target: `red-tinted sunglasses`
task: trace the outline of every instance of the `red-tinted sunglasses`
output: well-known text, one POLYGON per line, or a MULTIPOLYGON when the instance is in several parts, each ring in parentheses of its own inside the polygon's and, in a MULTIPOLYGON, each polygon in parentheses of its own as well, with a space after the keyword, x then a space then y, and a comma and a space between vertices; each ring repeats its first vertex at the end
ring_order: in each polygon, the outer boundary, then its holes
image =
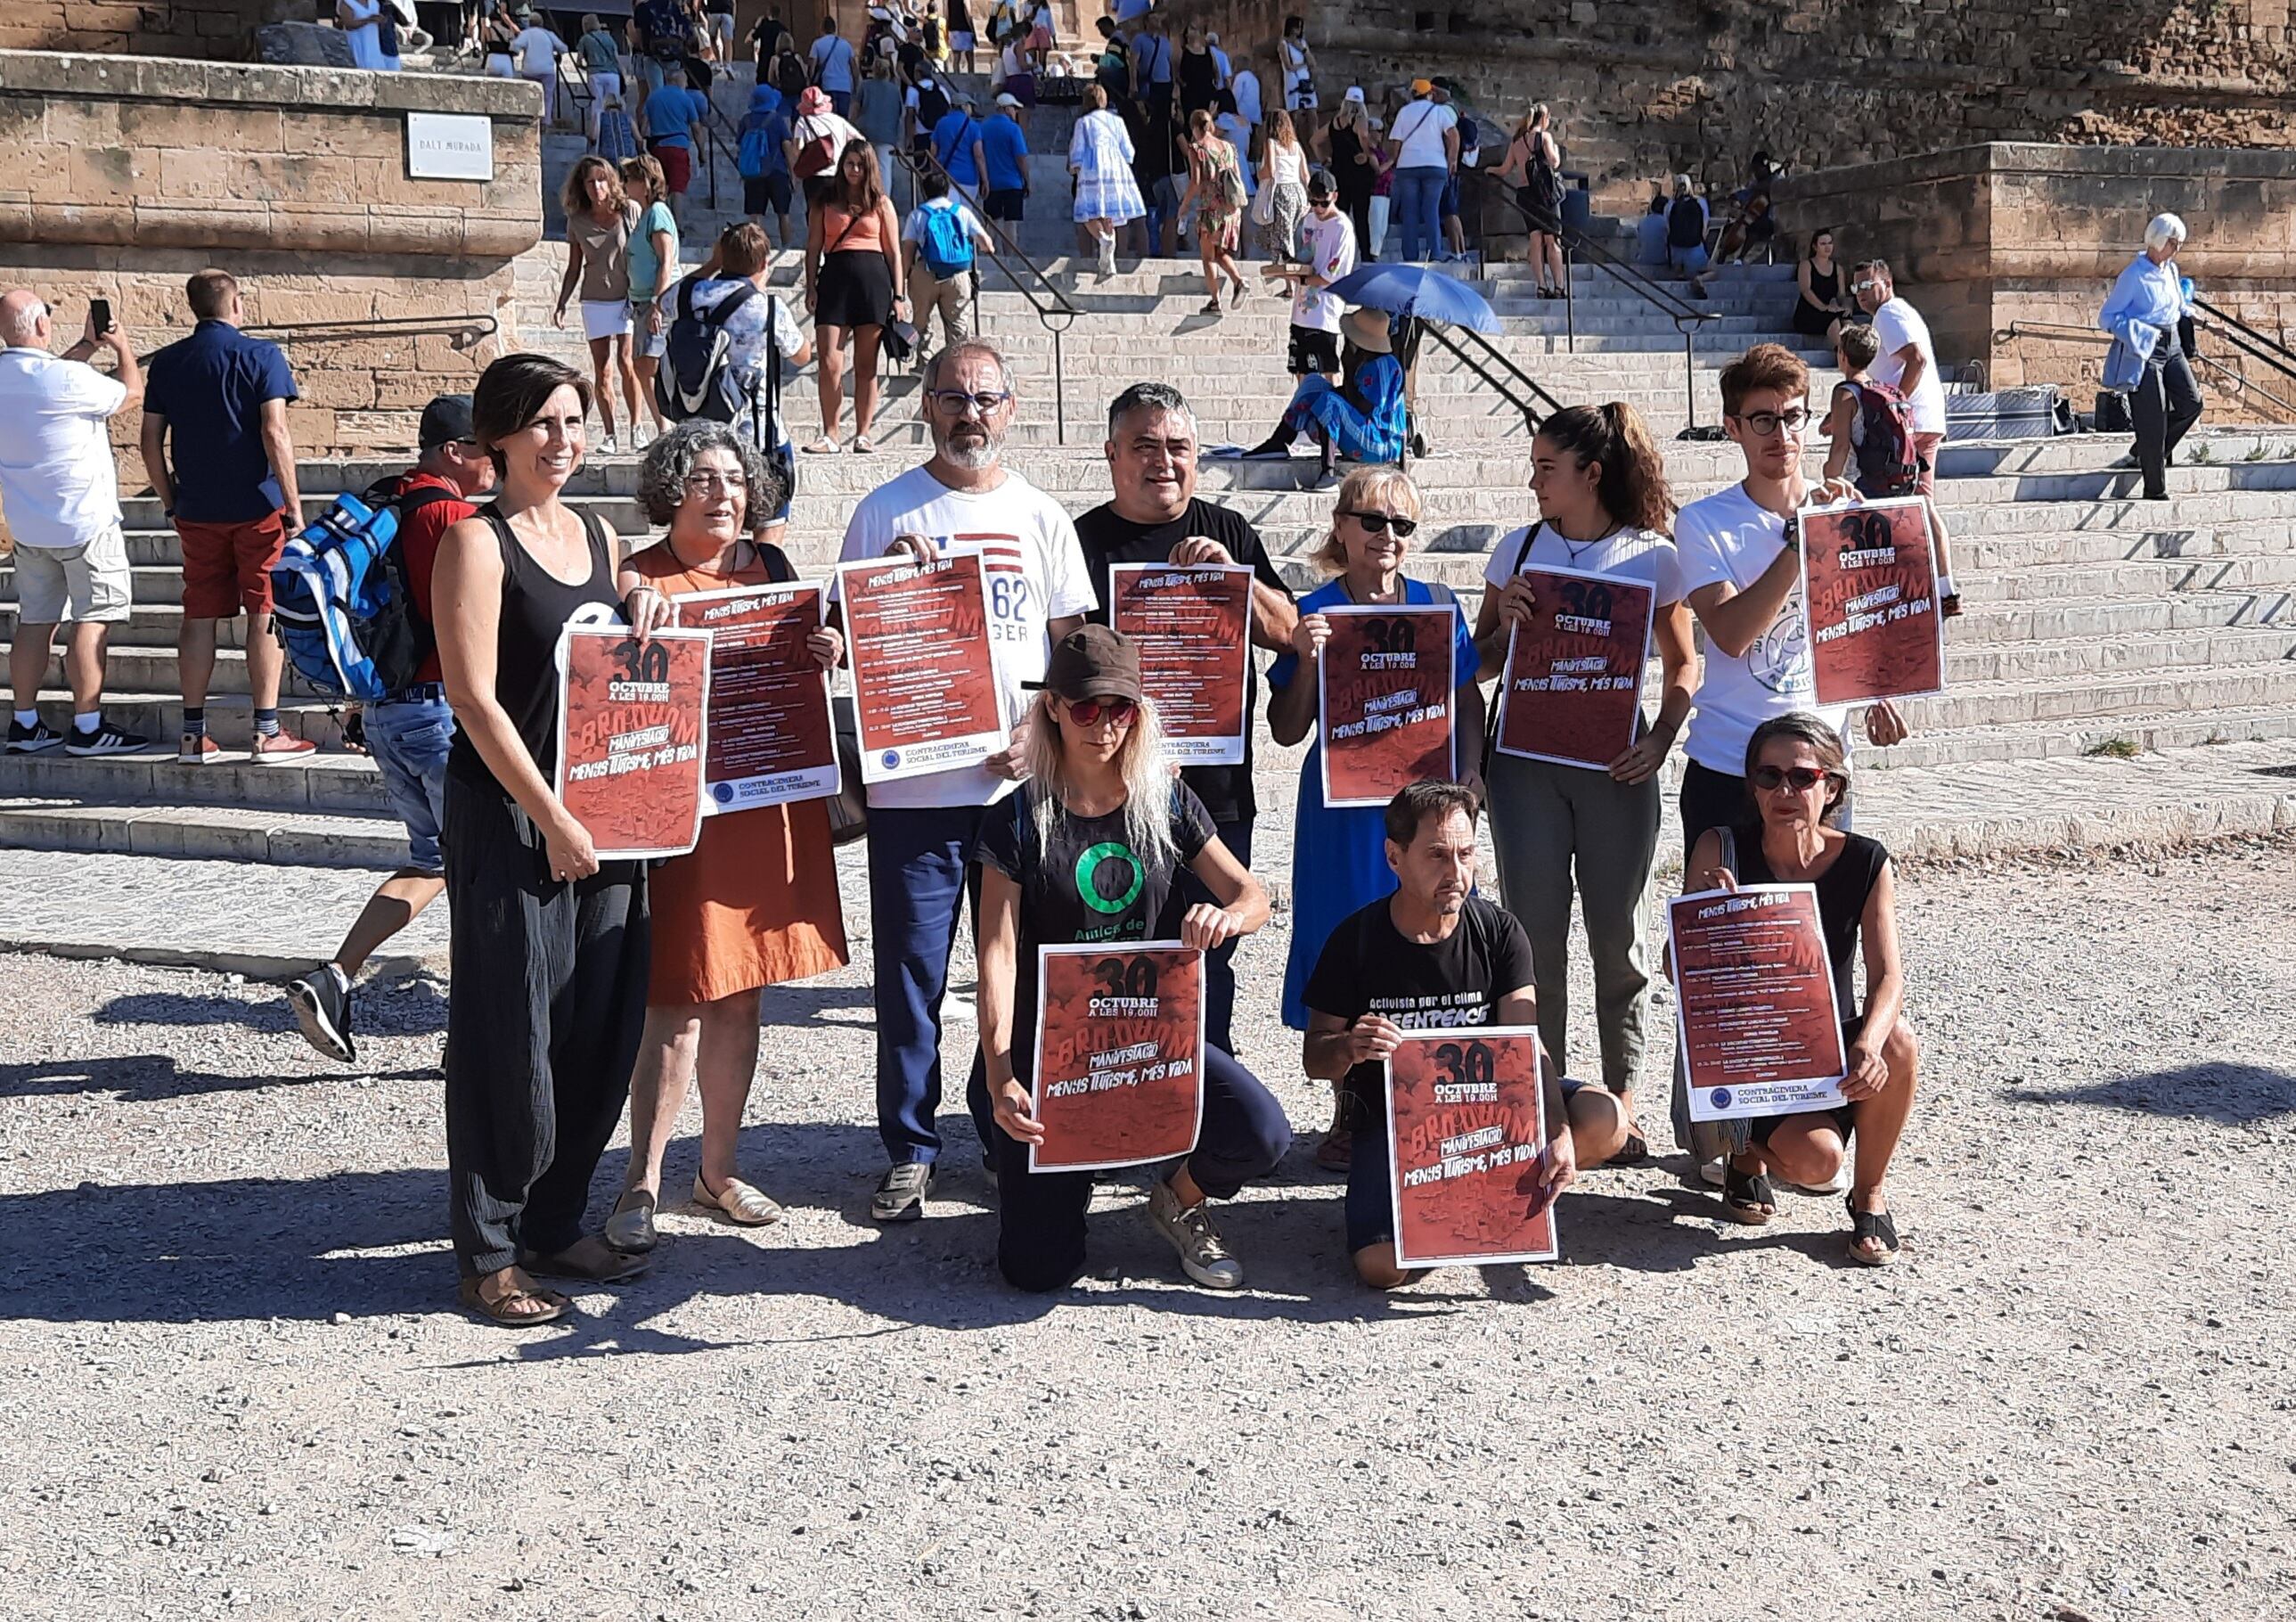
POLYGON ((1130 723, 1137 708, 1133 701, 1121 698, 1095 699, 1067 703, 1068 714, 1073 722, 1083 727, 1095 726, 1104 718, 1119 726, 1130 723))
POLYGON ((1767 765, 1757 768, 1751 775, 1751 780, 1757 790, 1773 792, 1787 785, 1796 793, 1805 793, 1826 780, 1829 774, 1820 770, 1799 767, 1784 769, 1767 765))

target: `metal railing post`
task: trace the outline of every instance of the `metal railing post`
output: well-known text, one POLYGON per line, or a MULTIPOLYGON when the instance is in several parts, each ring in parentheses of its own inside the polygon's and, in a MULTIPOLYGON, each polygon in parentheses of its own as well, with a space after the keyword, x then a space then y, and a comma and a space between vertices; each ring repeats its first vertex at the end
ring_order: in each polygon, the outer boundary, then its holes
POLYGON ((1565 275, 1563 278, 1566 310, 1567 350, 1575 356, 1575 301, 1572 274, 1573 263, 1570 241, 1566 236, 1560 244, 1565 275))
POLYGON ((1695 326, 1679 325, 1685 342, 1685 433, 1697 431, 1695 391, 1694 356, 1695 326))
POLYGON ((1055 378, 1055 426, 1057 445, 1065 446, 1065 375, 1062 328, 1053 327, 1052 333, 1055 378))

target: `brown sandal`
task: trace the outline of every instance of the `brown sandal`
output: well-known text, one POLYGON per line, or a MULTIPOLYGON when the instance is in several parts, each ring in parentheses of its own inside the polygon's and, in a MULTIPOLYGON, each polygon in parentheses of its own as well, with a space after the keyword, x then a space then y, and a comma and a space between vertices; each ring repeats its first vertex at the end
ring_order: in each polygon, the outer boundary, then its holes
POLYGON ((458 1286, 458 1298, 464 1309, 481 1320, 504 1328, 521 1328, 550 1323, 562 1318, 571 1305, 567 1297, 554 1291, 512 1283, 490 1300, 482 1295, 480 1276, 463 1279, 458 1286), (536 1312, 520 1311, 521 1306, 529 1302, 540 1302, 545 1310, 536 1312))

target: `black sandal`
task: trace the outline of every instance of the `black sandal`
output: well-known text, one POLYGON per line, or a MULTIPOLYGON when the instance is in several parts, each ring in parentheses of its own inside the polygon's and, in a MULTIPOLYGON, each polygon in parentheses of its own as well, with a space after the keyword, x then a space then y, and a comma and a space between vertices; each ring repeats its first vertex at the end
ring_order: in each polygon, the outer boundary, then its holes
POLYGON ((1776 1214, 1775 1192, 1766 1173, 1747 1173, 1726 1163, 1724 1198, 1726 1213, 1732 1220, 1746 1225, 1766 1225, 1776 1214))
POLYGON ((1630 1131, 1619 1151, 1606 1164, 1619 1165, 1630 1165, 1644 1164, 1652 1157, 1647 1141, 1639 1132, 1630 1131))
POLYGON ((1850 1259, 1865 1266, 1888 1266, 1897 1259, 1902 1247, 1890 1212, 1862 1212, 1856 1209, 1854 1193, 1846 1201, 1853 1224, 1853 1235, 1847 1251, 1850 1259), (1860 1247, 1868 1239, 1876 1241, 1883 1247, 1879 1254, 1869 1253, 1860 1247))

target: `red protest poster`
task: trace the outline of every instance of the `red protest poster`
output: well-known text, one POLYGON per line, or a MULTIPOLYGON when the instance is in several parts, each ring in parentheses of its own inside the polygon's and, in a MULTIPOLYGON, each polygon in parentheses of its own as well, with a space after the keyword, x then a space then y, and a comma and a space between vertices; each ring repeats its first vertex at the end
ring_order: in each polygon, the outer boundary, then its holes
POLYGON ((621 626, 567 626, 557 654, 562 675, 559 745, 554 788, 562 803, 589 834, 600 860, 668 857, 692 850, 698 839, 703 803, 704 727, 709 688, 709 637, 701 631, 659 630, 643 644, 621 626))
POLYGON ((924 565, 906 556, 840 564, 838 572, 852 669, 865 783, 882 782, 977 765, 1006 746, 1008 732, 988 629, 981 554, 948 553, 924 565))
POLYGON ((711 644, 705 778, 707 812, 731 812, 822 797, 840 792, 840 781, 830 705, 828 675, 808 651, 806 639, 825 623, 826 592, 819 582, 790 582, 682 595, 672 601, 678 626, 709 632, 711 644))
POLYGON ((1240 764, 1244 759, 1250 718, 1245 712, 1253 571, 1246 565, 1110 564, 1110 625, 1139 642, 1144 689, 1158 711, 1170 758, 1184 764, 1240 764))
POLYGON ((1641 696, 1656 593, 1649 582, 1628 577, 1554 568, 1523 570, 1536 594, 1536 619, 1513 627, 1500 691, 1501 708, 1495 746, 1501 753, 1579 767, 1603 769, 1635 742, 1641 719, 1641 696))
POLYGON ((1680 1037, 1686 1061, 1692 1119, 1709 1120, 1780 1115, 1840 1107, 1845 1058, 1833 976, 1813 885, 1783 885, 1701 892, 1671 902, 1669 921, 1680 1037))
POLYGON ((1944 689, 1943 634, 1926 500, 1917 496, 1803 510, 1800 515, 1802 595, 1817 704, 1833 705, 1933 695, 1944 689))
POLYGON ((1034 1111, 1046 1131, 1043 1143, 1030 1147, 1030 1171, 1077 1171, 1120 1167, 1181 1157, 1194 1149, 1201 1122, 1204 1037, 1201 951, 1172 943, 1044 947, 1040 953, 1034 1076, 1034 1111))
POLYGON ((1327 806, 1385 806, 1399 790, 1417 781, 1456 778, 1455 673, 1456 608, 1447 605, 1428 606, 1346 605, 1323 609, 1332 630, 1320 655, 1319 733, 1324 794, 1327 806))
POLYGON ((1540 1040, 1533 1027, 1490 1027, 1407 1033, 1387 1061, 1390 1173, 1398 1264, 1415 1267, 1554 1260, 1558 1252, 1552 1206, 1540 1203, 1541 1154, 1548 1139, 1539 1074, 1540 1040))

